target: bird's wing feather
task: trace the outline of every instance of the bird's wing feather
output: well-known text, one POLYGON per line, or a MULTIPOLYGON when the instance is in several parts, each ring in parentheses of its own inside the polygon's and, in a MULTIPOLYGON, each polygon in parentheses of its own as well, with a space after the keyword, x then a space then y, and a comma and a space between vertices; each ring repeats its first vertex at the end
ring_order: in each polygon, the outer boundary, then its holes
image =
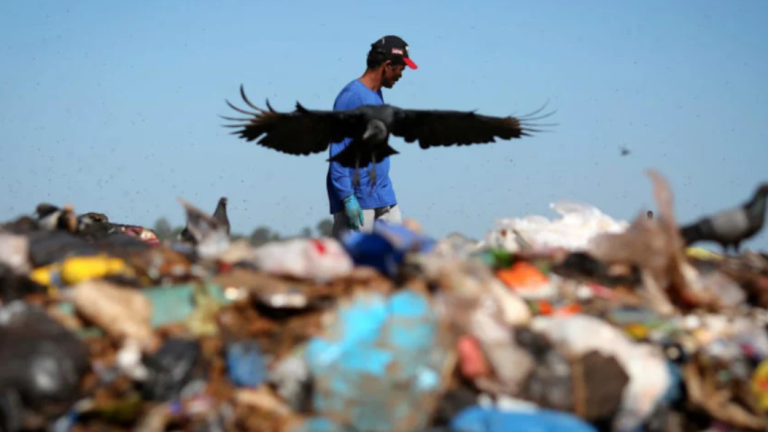
POLYGON ((511 139, 529 135, 537 130, 531 128, 526 123, 527 119, 511 117, 499 117, 480 115, 472 111, 396 109, 390 130, 393 135, 400 136, 408 143, 419 140, 419 146, 424 149, 437 146, 444 146, 482 144, 494 142, 496 138, 511 139))
POLYGON ((241 85, 241 94, 244 101, 257 112, 249 112, 236 107, 227 101, 228 105, 240 113, 246 114, 249 118, 238 118, 222 117, 239 123, 226 126, 238 129, 232 133, 250 142, 258 139, 257 144, 285 153, 295 155, 308 155, 325 151, 331 143, 340 141, 356 133, 360 128, 362 117, 357 111, 333 111, 309 110, 297 103, 294 111, 287 113, 274 111, 267 100, 267 110, 255 106, 247 99, 241 85))

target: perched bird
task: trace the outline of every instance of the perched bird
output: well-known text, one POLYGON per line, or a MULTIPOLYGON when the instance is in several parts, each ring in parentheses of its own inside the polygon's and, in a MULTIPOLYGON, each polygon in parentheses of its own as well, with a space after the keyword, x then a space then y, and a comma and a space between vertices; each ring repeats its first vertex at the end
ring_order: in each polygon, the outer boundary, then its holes
POLYGON ((113 231, 112 226, 109 222, 108 218, 105 214, 93 212, 87 212, 89 213, 82 214, 77 217, 77 233, 85 237, 96 238, 101 238, 105 237, 113 231))
POLYGON ((178 198, 185 210, 187 220, 186 227, 188 234, 192 239, 191 243, 194 245, 194 249, 197 255, 203 259, 213 257, 225 251, 229 248, 229 243, 228 226, 182 199, 178 198))
MULTIPOLYGON (((218 202, 212 217, 218 222, 219 226, 223 227, 228 236, 230 233, 230 224, 227 213, 227 209, 228 199, 225 197, 221 197, 218 202)), ((189 228, 189 224, 187 224, 179 234, 178 239, 191 244, 196 244, 196 240, 189 228)))
POLYGON ((109 223, 109 219, 104 213, 91 212, 80 214, 77 218, 78 224, 78 230, 81 230, 89 225, 94 224, 104 224, 109 223))
POLYGON ((355 169, 353 182, 356 186, 359 182, 358 168, 373 163, 370 180, 375 183, 375 162, 398 153, 388 142, 390 134, 403 138, 406 143, 418 141, 421 149, 437 147, 462 146, 495 142, 495 138, 510 139, 524 137, 541 130, 531 128, 530 121, 538 120, 551 114, 533 118, 541 109, 522 118, 485 116, 469 111, 403 109, 390 105, 365 105, 352 110, 338 111, 308 110, 297 101, 295 111, 288 113, 276 112, 266 100, 267 110, 257 107, 248 100, 241 84, 240 92, 244 102, 258 112, 250 112, 239 108, 226 101, 231 108, 250 117, 246 118, 221 117, 239 123, 224 126, 239 129, 232 133, 250 142, 256 140, 259 145, 290 155, 309 155, 326 151, 331 143, 338 142, 348 137, 354 138, 345 149, 327 161, 338 161, 342 166, 355 169))
POLYGON ((719 243, 725 252, 732 246, 735 252, 739 252, 741 243, 757 234, 763 228, 766 212, 766 204, 768 200, 768 183, 762 183, 748 201, 736 208, 726 210, 701 218, 695 222, 682 227, 680 231, 687 245, 700 241, 713 241, 719 243))
POLYGON ((215 210, 213 214, 213 218, 217 220, 221 224, 224 226, 228 235, 230 234, 230 224, 227 213, 227 209, 228 199, 225 197, 221 197, 218 202, 215 210))
POLYGON ((46 230, 65 230, 74 233, 77 229, 77 215, 75 214, 71 205, 65 205, 63 209, 48 203, 41 203, 36 208, 37 219, 40 227, 46 230))

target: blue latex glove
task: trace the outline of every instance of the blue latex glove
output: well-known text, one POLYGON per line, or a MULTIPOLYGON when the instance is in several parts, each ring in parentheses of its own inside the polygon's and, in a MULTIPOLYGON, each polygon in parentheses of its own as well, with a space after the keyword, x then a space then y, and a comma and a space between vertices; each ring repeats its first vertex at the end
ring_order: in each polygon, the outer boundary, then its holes
POLYGON ((364 225, 364 218, 363 211, 360 206, 355 195, 353 194, 347 197, 343 200, 345 208, 345 212, 349 220, 350 228, 357 230, 364 225))

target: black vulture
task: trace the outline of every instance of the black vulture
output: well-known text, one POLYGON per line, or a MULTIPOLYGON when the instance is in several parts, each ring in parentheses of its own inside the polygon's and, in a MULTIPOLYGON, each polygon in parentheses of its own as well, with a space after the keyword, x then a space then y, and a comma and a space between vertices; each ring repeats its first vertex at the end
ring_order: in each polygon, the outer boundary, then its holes
POLYGON ((243 101, 258 112, 250 112, 239 108, 226 101, 231 108, 250 117, 246 118, 221 117, 238 123, 225 126, 239 129, 232 133, 250 142, 258 139, 257 144, 289 155, 309 155, 326 151, 331 143, 338 142, 348 137, 354 138, 346 148, 327 161, 338 161, 342 166, 356 169, 354 183, 358 183, 357 169, 372 162, 371 180, 375 183, 375 164, 384 158, 399 153, 387 143, 390 134, 403 138, 406 143, 418 141, 421 149, 437 147, 462 146, 495 142, 495 138, 510 139, 530 136, 530 132, 541 132, 528 122, 545 118, 553 113, 534 117, 542 108, 524 117, 499 117, 480 115, 472 111, 403 109, 392 105, 368 105, 344 111, 308 110, 297 101, 294 112, 276 112, 266 99, 267 110, 258 107, 249 101, 241 84, 240 91, 243 101))

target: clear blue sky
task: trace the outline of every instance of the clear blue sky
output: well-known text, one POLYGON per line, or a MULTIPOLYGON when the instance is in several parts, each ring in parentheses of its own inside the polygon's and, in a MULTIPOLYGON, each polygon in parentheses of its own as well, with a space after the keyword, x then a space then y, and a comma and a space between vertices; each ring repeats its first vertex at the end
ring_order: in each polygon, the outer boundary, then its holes
MULTIPOLYGON (((588 202, 617 218, 630 218, 653 203, 650 182, 642 171, 652 166, 665 174, 674 187, 678 218, 685 223, 701 214, 743 202, 760 180, 768 180, 768 2, 755 0, 725 1, 396 1, 197 1, 129 2, 27 0, 0 2, 0 220, 31 212, 38 202, 72 203, 78 211, 101 211, 117 221, 151 226, 160 215, 179 225, 185 218, 176 198, 180 196, 211 212, 219 195, 229 196, 233 230, 246 233, 262 223, 288 235, 329 215, 325 185, 327 154, 294 158, 236 139, 218 116, 231 113, 223 99, 238 102, 241 82, 254 102, 269 98, 276 110, 291 110, 297 100, 310 108, 330 109, 338 90, 362 73, 369 44, 385 34, 398 34, 406 40, 419 70, 405 70, 404 79, 385 93, 385 101, 402 107, 472 110, 491 115, 524 114, 549 100, 559 126, 552 132, 527 139, 477 147, 424 150, 397 139, 391 174, 404 216, 418 218, 432 235, 441 236, 455 230, 480 238, 499 216, 552 215, 547 204, 561 198, 588 202), (622 144, 633 150, 628 158, 619 155, 622 144)), ((745 246, 768 249, 767 233, 745 246)))

